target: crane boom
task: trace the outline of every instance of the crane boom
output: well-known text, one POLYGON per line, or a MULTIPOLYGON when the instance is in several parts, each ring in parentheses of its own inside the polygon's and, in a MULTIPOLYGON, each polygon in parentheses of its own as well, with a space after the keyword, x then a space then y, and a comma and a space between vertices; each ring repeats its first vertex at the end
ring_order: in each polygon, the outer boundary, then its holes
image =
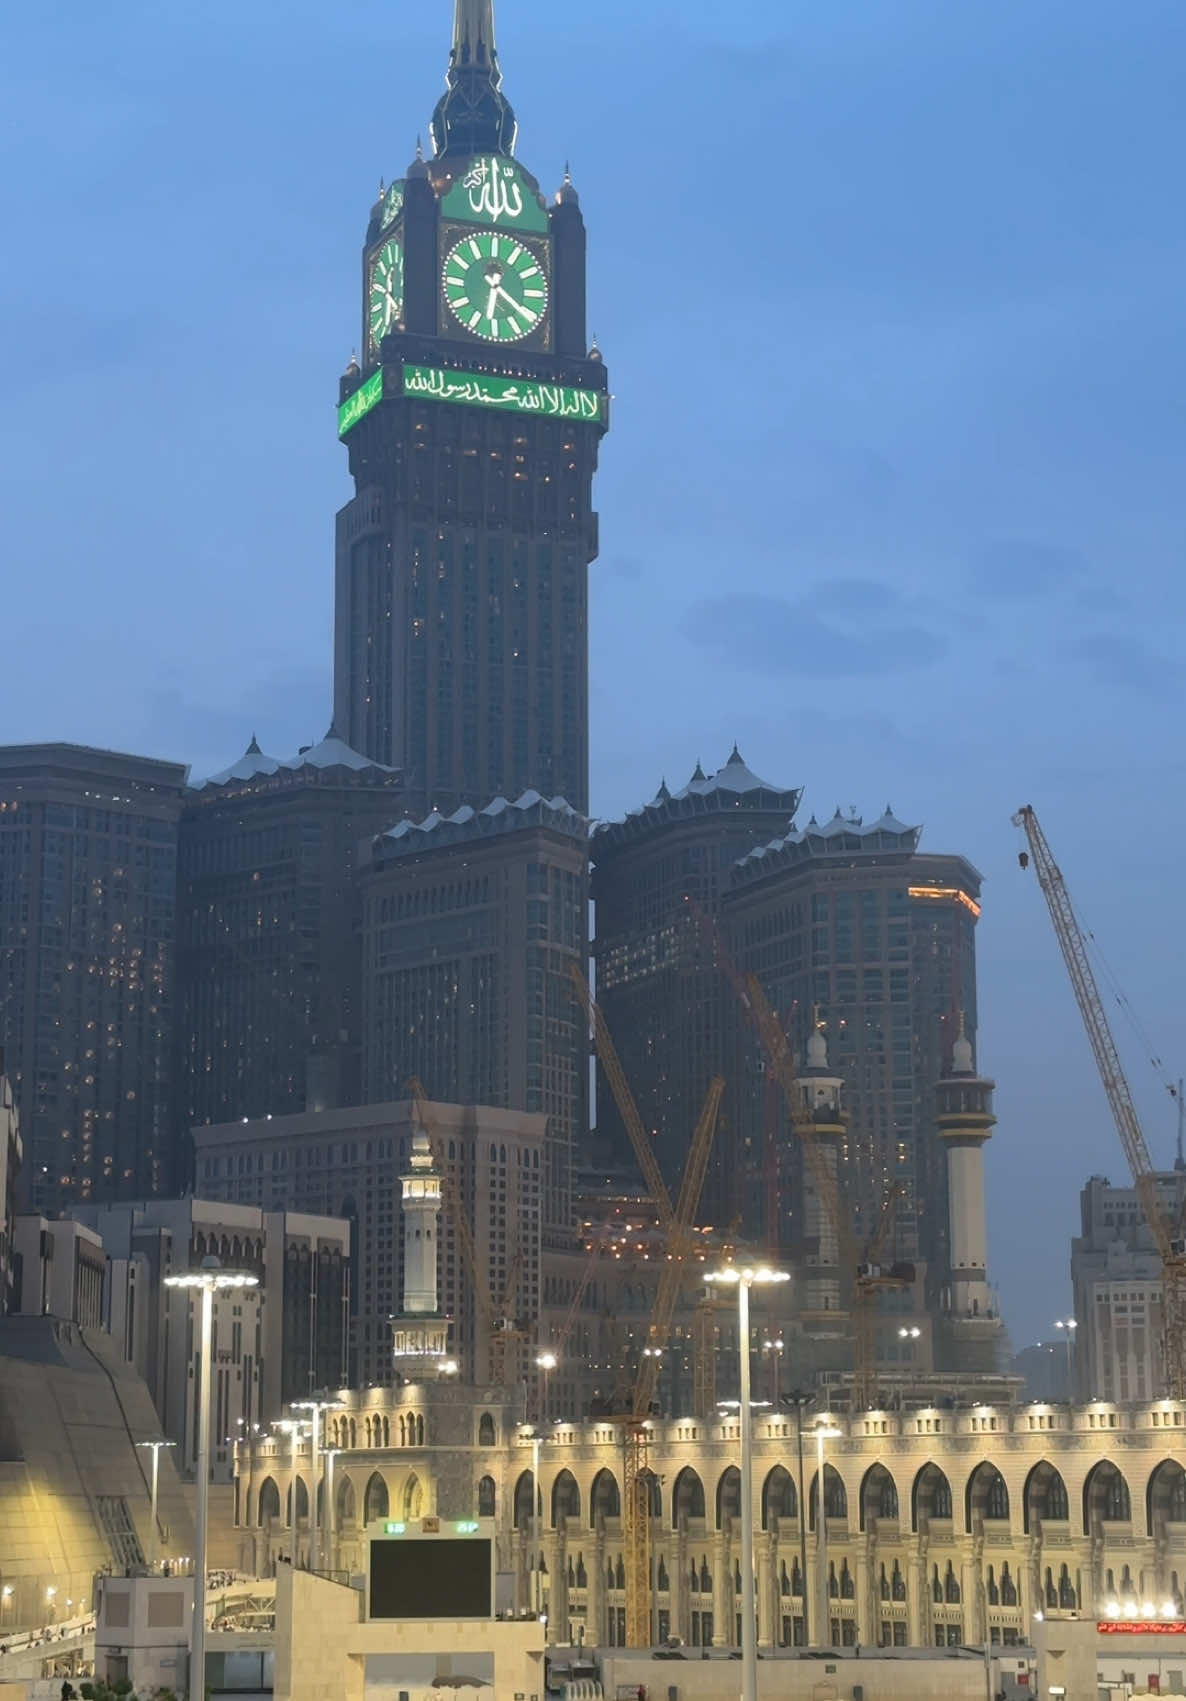
POLYGON ((1164 1358, 1168 1390, 1172 1398, 1186 1398, 1186 1248, 1169 1220, 1158 1192, 1156 1173, 1107 1017, 1087 951, 1086 936, 1076 916, 1066 883, 1032 806, 1026 804, 1012 819, 1023 829, 1098 1070, 1147 1223, 1153 1235, 1163 1269, 1164 1358))

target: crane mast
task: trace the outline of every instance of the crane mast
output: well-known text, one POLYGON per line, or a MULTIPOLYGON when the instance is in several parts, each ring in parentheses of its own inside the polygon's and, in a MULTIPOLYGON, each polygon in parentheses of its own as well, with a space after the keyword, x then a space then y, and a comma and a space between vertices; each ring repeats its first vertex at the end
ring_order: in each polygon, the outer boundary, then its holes
MULTIPOLYGON (((1168 1394, 1175 1399, 1186 1399, 1186 1244, 1170 1221, 1158 1192, 1156 1173, 1087 953, 1086 937, 1073 908, 1067 885, 1031 805, 1020 808, 1012 820, 1024 830, 1039 884, 1045 898, 1070 981, 1146 1221, 1154 1237, 1163 1272, 1163 1351, 1168 1394)), ((1027 866, 1024 852, 1020 864, 1027 866)))

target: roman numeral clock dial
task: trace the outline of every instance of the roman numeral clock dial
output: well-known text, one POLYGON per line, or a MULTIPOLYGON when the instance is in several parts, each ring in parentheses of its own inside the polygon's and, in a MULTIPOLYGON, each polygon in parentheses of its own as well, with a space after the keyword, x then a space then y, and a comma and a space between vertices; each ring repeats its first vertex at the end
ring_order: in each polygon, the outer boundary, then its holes
POLYGON ((513 236, 493 231, 463 236, 448 253, 443 270, 444 297, 457 323, 470 335, 492 342, 515 342, 530 334, 543 320, 548 298, 546 274, 535 251, 513 236))

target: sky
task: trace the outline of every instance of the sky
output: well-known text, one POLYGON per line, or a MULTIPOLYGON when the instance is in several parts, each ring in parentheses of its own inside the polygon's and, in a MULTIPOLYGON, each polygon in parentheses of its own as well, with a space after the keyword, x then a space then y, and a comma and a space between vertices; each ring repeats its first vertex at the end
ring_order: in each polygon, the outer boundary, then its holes
MULTIPOLYGON (((1172 1160, 1176 1114, 1160 1080, 1186 1070, 1176 951, 1181 950, 1186 471, 1182 68, 1186 19, 1180 0, 1034 0, 1008 7, 981 0, 740 0, 726 8, 676 0, 498 0, 504 84, 520 116, 519 157, 550 192, 569 161, 589 230, 589 320, 606 358, 615 404, 596 486, 603 548, 591 576, 592 807, 607 818, 726 760, 733 740, 761 776, 806 788, 802 816, 850 809, 923 823, 925 848, 965 854, 986 876, 979 934, 980 1068, 996 1079, 999 1126, 987 1150, 991 1273, 1018 1348, 1066 1314, 1079 1185, 1093 1172, 1122 1179, 1124 1162, 1033 874, 1018 869, 1014 809, 1032 801, 1140 1030, 1112 1011, 1151 1149, 1172 1160)), ((334 421, 338 377, 360 337, 361 243, 379 180, 403 175, 443 82, 450 0, 192 0, 44 0, 0 9, 0 230, 0 565, 3 587, 0 739, 60 738, 185 760, 199 777, 236 758, 253 732, 277 756, 317 739, 329 725, 334 513, 351 491, 334 421)))

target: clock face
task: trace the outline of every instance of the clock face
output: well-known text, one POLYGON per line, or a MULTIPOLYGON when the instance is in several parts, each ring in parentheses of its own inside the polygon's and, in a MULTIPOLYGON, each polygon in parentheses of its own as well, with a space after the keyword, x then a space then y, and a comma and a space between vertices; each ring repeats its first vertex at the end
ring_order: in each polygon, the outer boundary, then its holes
POLYGON ((382 338, 403 316, 403 256, 400 242, 393 238, 384 243, 377 252, 372 263, 368 296, 368 330, 372 350, 377 350, 382 338))
POLYGON ((396 181, 388 187, 383 198, 381 214, 381 227, 385 228, 393 222, 402 209, 404 194, 404 181, 396 181))
POLYGON ((537 253, 512 235, 487 231, 464 236, 448 253, 443 270, 443 290, 449 308, 458 323, 470 334, 491 342, 512 342, 524 338, 541 323, 547 304, 547 279, 537 253))

